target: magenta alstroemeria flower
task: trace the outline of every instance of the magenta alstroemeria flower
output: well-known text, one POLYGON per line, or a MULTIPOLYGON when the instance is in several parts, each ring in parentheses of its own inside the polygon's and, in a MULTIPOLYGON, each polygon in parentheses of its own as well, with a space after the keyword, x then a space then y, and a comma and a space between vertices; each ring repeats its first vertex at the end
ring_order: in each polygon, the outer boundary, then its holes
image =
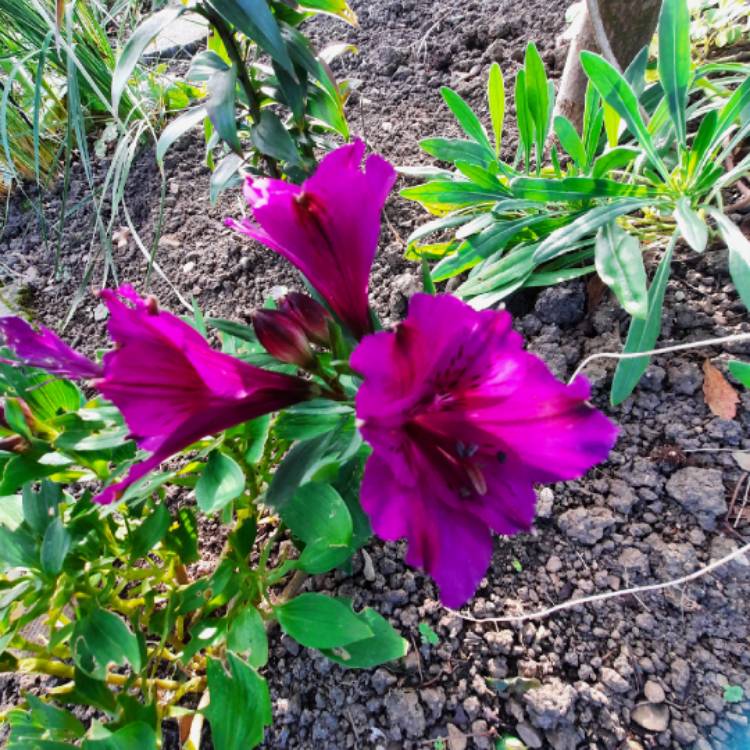
POLYGON ((255 219, 226 219, 227 225, 255 239, 283 256, 299 269, 344 324, 358 338, 372 330, 368 302, 368 277, 377 248, 381 212, 387 196, 396 179, 394 168, 379 155, 370 155, 361 168, 365 145, 361 140, 329 153, 321 162, 314 175, 299 186, 279 180, 248 177, 243 192, 255 219))
MULTIPOLYGON (((43 369, 53 374, 72 379, 89 379, 99 377, 102 371, 100 366, 74 350, 66 344, 55 334, 47 328, 40 326, 38 332, 26 321, 18 317, 0 317, 0 334, 3 338, 5 345, 15 353, 21 364, 43 369)), ((8 364, 20 364, 9 360, 0 360, 8 364)))
POLYGON ((469 600, 487 569, 492 556, 492 531, 507 535, 529 529, 534 516, 535 498, 533 483, 574 479, 606 458, 615 441, 618 428, 587 402, 590 387, 582 376, 569 386, 558 381, 540 359, 522 349, 522 338, 512 330, 508 312, 477 311, 450 295, 432 296, 420 294, 411 298, 408 317, 393 331, 366 336, 352 355, 351 366, 365 378, 355 401, 362 434, 374 450, 366 466, 361 492, 362 504, 379 536, 390 541, 404 537, 410 542, 406 562, 425 569, 440 586, 442 602, 456 608, 469 600))
POLYGON ((109 334, 118 347, 104 356, 104 376, 95 384, 101 393, 118 407, 139 447, 152 452, 148 458, 132 466, 124 479, 108 487, 94 499, 104 504, 114 501, 132 484, 171 456, 202 438, 259 416, 276 411, 312 397, 314 387, 303 379, 260 369, 231 356, 215 351, 195 329, 172 314, 158 310, 155 304, 139 297, 131 287, 121 287, 118 291, 104 290, 101 295, 110 312, 109 334))

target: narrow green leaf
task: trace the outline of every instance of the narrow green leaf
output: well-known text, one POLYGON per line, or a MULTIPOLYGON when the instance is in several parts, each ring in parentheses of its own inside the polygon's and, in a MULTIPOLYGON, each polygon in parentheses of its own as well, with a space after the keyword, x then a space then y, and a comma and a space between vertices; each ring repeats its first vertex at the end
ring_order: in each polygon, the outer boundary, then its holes
POLYGON ((438 160, 453 163, 461 161, 485 167, 493 162, 493 153, 483 145, 468 140, 439 138, 431 138, 420 141, 419 145, 424 151, 438 160))
POLYGON ((535 44, 532 42, 527 45, 525 57, 525 73, 526 103, 533 126, 537 163, 537 167, 541 167, 541 162, 549 127, 550 103, 548 80, 542 59, 535 44))
POLYGON ((517 74, 515 86, 515 96, 516 118, 520 147, 524 155, 524 165, 527 172, 530 168, 531 151, 533 142, 533 120, 528 105, 526 87, 526 74, 524 69, 520 69, 517 74))
POLYGON ((559 115, 554 118, 554 127, 555 133, 562 147, 571 158, 578 168, 584 170, 587 160, 587 154, 583 143, 578 133, 573 125, 568 118, 559 115))
POLYGON ((163 164, 165 155, 168 150, 180 137, 203 121, 207 115, 206 107, 197 107, 182 114, 171 121, 162 132, 158 139, 156 146, 156 159, 159 164, 163 164))
POLYGON ((684 196, 677 201, 674 216, 681 234, 691 248, 698 252, 703 252, 707 246, 708 238, 708 228, 697 212, 692 209, 689 197, 684 196))
MULTIPOLYGON (((658 338, 661 327, 662 310, 676 235, 674 235, 665 254, 658 267, 648 293, 648 313, 645 320, 634 318, 631 322, 623 353, 635 353, 653 349, 658 338)), ((613 405, 621 404, 633 391, 649 364, 650 356, 621 360, 618 364, 612 384, 611 401, 613 405)))
POLYGON ((540 244, 534 254, 534 261, 538 264, 548 261, 568 251, 573 244, 597 231, 602 226, 625 214, 633 212, 650 203, 650 201, 625 198, 612 203, 595 207, 579 216, 573 222, 554 231, 540 244))
POLYGON ((560 179, 554 179, 527 177, 517 177, 511 183, 511 190, 517 198, 541 202, 556 201, 583 201, 605 197, 657 197, 658 193, 654 188, 644 185, 627 184, 604 178, 574 177, 568 177, 560 179))
POLYGON ((205 105, 205 111, 222 140, 237 154, 242 154, 242 147, 238 135, 235 108, 235 104, 237 73, 236 66, 227 70, 214 73, 207 83, 208 95, 205 105))
POLYGON ((506 104, 505 86, 502 71, 497 62, 494 62, 490 69, 488 84, 488 103, 495 143, 495 154, 499 157, 501 148, 506 104))
POLYGON ((586 73, 604 101, 623 119, 646 153, 652 163, 660 173, 664 179, 668 179, 669 172, 658 154, 641 114, 637 97, 625 79, 612 65, 599 55, 584 50, 581 54, 581 63, 586 73))
POLYGON ((729 266, 730 274, 740 297, 746 307, 750 310, 750 243, 741 230, 725 215, 717 210, 710 210, 711 215, 717 223, 720 233, 729 250, 729 266))
POLYGON ((347 604, 327 596, 315 593, 305 593, 274 609, 282 630, 307 648, 330 649, 341 647, 374 636, 373 630, 355 614, 347 604))
POLYGON ((241 495, 245 488, 245 477, 242 469, 234 459, 218 450, 212 451, 196 485, 195 491, 198 507, 205 513, 214 513, 224 508, 227 504, 241 495))
POLYGON ((270 55, 274 61, 292 75, 295 75, 294 67, 283 39, 277 22, 266 0, 209 0, 209 4, 231 25, 237 28, 270 55))
POLYGON ((170 24, 174 22, 187 8, 180 6, 170 6, 158 12, 147 16, 146 20, 134 30, 118 59, 112 77, 112 85, 111 89, 113 109, 118 112, 120 100, 130 77, 145 49, 158 34, 170 24))
POLYGON ((640 150, 625 146, 618 146, 608 150, 595 160, 592 169, 592 177, 596 179, 606 176, 611 172, 623 169, 631 164, 640 154, 640 150))
POLYGON ((648 311, 647 290, 647 280, 639 239, 629 234, 613 221, 600 228, 596 238, 595 251, 595 262, 597 273, 605 284, 610 287, 625 310, 635 318, 645 319, 648 311))
POLYGON ((251 139, 253 143, 260 152, 281 161, 285 161, 291 164, 298 164, 300 160, 297 148, 290 134, 277 115, 266 108, 261 114, 260 122, 253 126, 251 133, 251 139))
POLYGON ((460 95, 448 87, 442 87, 440 91, 447 105, 458 121, 460 126, 469 137, 474 141, 484 146, 491 151, 493 150, 486 131, 480 120, 475 114, 470 107, 460 95))
POLYGON ((658 30, 659 50, 657 61, 660 78, 665 94, 677 138, 680 145, 685 146, 687 131, 686 114, 688 90, 691 77, 690 13, 687 0, 663 0, 660 14, 658 30))
POLYGON ((750 363, 746 363, 734 360, 728 363, 729 372, 746 388, 750 389, 750 363))

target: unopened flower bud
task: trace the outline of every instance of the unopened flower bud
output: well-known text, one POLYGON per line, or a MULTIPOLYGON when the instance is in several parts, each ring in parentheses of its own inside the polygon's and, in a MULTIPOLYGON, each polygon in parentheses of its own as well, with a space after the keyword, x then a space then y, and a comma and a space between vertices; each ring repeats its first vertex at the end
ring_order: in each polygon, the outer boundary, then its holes
POLYGON ((12 435, 4 438, 0 438, 0 451, 5 451, 19 454, 24 453, 27 449, 31 447, 28 441, 22 435, 12 435))
POLYGON ((281 311, 263 309, 255 311, 252 318, 253 326, 259 341, 272 356, 281 361, 303 367, 307 367, 313 363, 315 358, 304 330, 293 317, 281 311))
POLYGON ((329 322, 332 318, 328 311, 319 303, 307 295, 297 292, 291 292, 279 301, 279 309, 294 319, 299 325, 310 340, 319 345, 326 346, 330 344, 329 322))

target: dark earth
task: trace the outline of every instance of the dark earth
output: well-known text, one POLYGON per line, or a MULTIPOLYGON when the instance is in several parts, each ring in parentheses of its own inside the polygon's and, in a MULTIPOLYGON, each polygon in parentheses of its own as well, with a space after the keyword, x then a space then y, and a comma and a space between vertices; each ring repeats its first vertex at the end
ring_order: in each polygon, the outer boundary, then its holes
MULTIPOLYGON (((684 586, 613 599, 518 624, 476 623, 441 607, 431 580, 403 565, 404 545, 373 542, 355 558, 352 574, 340 572, 308 581, 305 588, 354 598, 355 607, 371 606, 387 617, 413 645, 404 661, 367 672, 346 671, 275 632, 267 675, 273 696, 274 718, 264 748, 489 749, 505 732, 519 736, 529 748, 684 748, 741 750, 750 747, 750 562, 744 558, 684 586), (746 699, 730 705, 722 696, 726 685, 741 685, 746 699), (433 646, 418 631, 422 622, 433 628, 439 641, 433 646)), ((702 364, 707 357, 723 372, 729 355, 750 358, 748 343, 657 357, 632 397, 615 409, 607 403, 613 364, 602 360, 588 366, 596 404, 621 425, 621 437, 608 462, 579 481, 539 490, 538 520, 532 534, 497 541, 493 565, 464 614, 479 619, 530 613, 570 599, 683 576, 739 547, 750 538, 750 518, 728 513, 730 502, 744 471, 733 452, 750 449, 750 393, 744 391, 736 420, 715 418, 704 402, 702 364)), ((528 39, 536 41, 553 77, 560 76, 566 43, 559 40, 567 3, 560 0, 492 1, 353 0, 361 25, 355 30, 331 20, 314 20, 309 30, 322 44, 333 39, 352 41, 360 51, 337 62, 336 71, 358 82, 348 110, 353 131, 397 165, 421 162, 419 138, 459 133, 437 90, 450 84, 482 111, 488 66, 497 59, 511 83, 528 39)), ((242 212, 239 192, 225 195, 217 207, 210 207, 202 143, 197 136, 180 141, 167 158, 168 192, 165 222, 157 260, 184 297, 194 297, 206 314, 243 320, 277 285, 299 286, 299 279, 279 258, 223 228, 222 217, 242 212)), ((90 204, 69 216, 61 245, 62 282, 53 280, 54 242, 46 249, 30 201, 14 197, 0 241, 2 279, 28 290, 23 299, 40 322, 59 329, 78 287, 94 236, 90 204)), ((600 301, 581 282, 512 301, 517 326, 560 377, 568 377, 588 353, 621 350, 628 320, 609 296, 600 301)), ((720 247, 697 256, 682 248, 668 287, 661 342, 663 346, 750 331, 747 315, 729 280, 726 251, 720 247)), ((419 209, 394 194, 389 201, 371 287, 373 302, 386 320, 399 320, 419 282, 419 269, 403 260, 404 239, 424 217, 419 209)), ((125 198, 134 222, 148 246, 156 218, 160 178, 149 148, 135 162, 125 198)), ((87 296, 66 329, 67 339, 89 349, 103 342, 104 319, 93 295, 87 296)), ((116 253, 120 277, 144 289, 145 260, 132 238, 125 232, 116 253)), ((204 525, 204 550, 210 559, 222 534, 217 523, 204 525)), ((149 289, 177 311, 180 303, 155 276, 149 289)), ((18 702, 18 682, 12 678, 1 689, 3 709, 18 702)), ((61 186, 42 200, 47 217, 58 215, 61 186)), ((72 184, 71 207, 85 198, 87 187, 82 178, 72 184)), ((174 729, 167 726, 165 747, 176 748, 174 729)), ((100 261, 89 286, 101 285, 100 261)))

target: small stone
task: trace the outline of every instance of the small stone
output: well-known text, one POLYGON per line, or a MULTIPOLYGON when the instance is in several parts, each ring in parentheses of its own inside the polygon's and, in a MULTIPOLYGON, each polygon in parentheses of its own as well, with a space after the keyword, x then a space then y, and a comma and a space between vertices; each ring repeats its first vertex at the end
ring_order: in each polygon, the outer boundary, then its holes
POLYGON ((610 691, 617 693, 626 693, 630 688, 628 681, 623 678, 618 672, 610 668, 605 667, 601 669, 600 676, 601 681, 610 691))
POLYGON ((582 320, 585 313, 586 297, 585 286, 580 283, 573 283, 568 285, 547 287, 539 296, 535 304, 534 313, 545 323, 558 325, 563 328, 567 328, 573 326, 582 320))
POLYGON ((543 729, 553 729, 559 726, 570 722, 576 697, 576 692, 573 686, 564 683, 554 677, 550 682, 538 688, 531 689, 522 694, 532 724, 536 727, 543 729))
POLYGON ((627 483, 619 479, 614 479, 610 481, 610 494, 607 499, 607 503, 611 508, 617 512, 627 516, 631 511, 638 499, 635 493, 627 483))
POLYGON ((421 738, 424 734, 426 727, 424 712, 415 692, 403 690, 395 690, 387 695, 384 702, 390 724, 402 730, 409 738, 421 738))
POLYGON ((559 527, 569 538, 587 545, 592 545, 601 540, 606 530, 615 525, 615 518, 612 512, 605 508, 596 507, 592 508, 580 507, 567 511, 560 516, 558 520, 559 527))
POLYGON ((644 703, 637 706, 631 713, 631 719, 637 724, 648 731, 653 732, 662 732, 666 730, 669 724, 669 709, 663 704, 644 703))
POLYGON ((674 738, 683 747, 697 740, 698 736, 697 727, 691 722, 673 720, 670 727, 674 738))
POLYGON ((195 268, 197 264, 193 261, 189 261, 184 264, 182 269, 184 273, 188 274, 192 272, 195 268))
POLYGON ((696 467, 686 467, 674 473, 667 483, 666 487, 669 495, 679 503, 687 511, 694 515, 705 530, 713 530, 716 526, 716 518, 727 512, 727 508, 721 470, 696 467))
POLYGON ((448 741, 448 750, 466 750, 468 742, 466 735, 452 723, 447 723, 448 741))
POLYGON ((389 672, 385 669, 381 667, 376 670, 372 675, 371 680, 372 687, 379 695, 383 695, 387 689, 396 683, 396 678, 389 672))
POLYGON ((650 567, 648 557, 638 549, 634 547, 626 547, 619 555, 617 562, 623 571, 631 576, 638 577, 645 577, 649 575, 650 571, 650 567))
POLYGON ((555 573, 559 572, 563 568, 563 564, 561 560, 558 556, 554 555, 548 559, 545 567, 547 571, 551 573, 555 573))
POLYGON ((533 728, 527 724, 521 723, 516 726, 516 733, 521 741, 531 750, 535 750, 543 747, 543 740, 539 733, 533 728))
POLYGON ((507 655, 511 653, 514 645, 514 635, 512 630, 502 630, 500 631, 490 631, 485 634, 485 639, 493 652, 507 655))
POLYGON ((554 494, 552 489, 548 487, 544 487, 539 491, 537 499, 536 512, 537 517, 546 519, 551 517, 552 513, 554 498, 554 494))
POLYGON ((681 658, 677 658, 671 663, 670 681, 674 689, 681 694, 685 692, 689 686, 691 674, 690 666, 687 661, 681 658))
POLYGON ((494 745, 491 741, 489 727, 486 721, 481 719, 479 719, 471 723, 471 733, 473 740, 474 747, 478 750, 490 750, 494 745))
POLYGON ((363 576, 367 581, 371 582, 375 580, 376 574, 371 556, 369 554, 365 549, 362 549, 361 552, 363 559, 363 576))
POLYGON ((429 710, 432 720, 436 720, 440 718, 444 707, 446 698, 443 688, 434 688, 425 688, 420 691, 420 696, 421 700, 429 710))
POLYGON ((107 319, 109 312, 108 308, 102 303, 99 303, 94 311, 94 320, 97 322, 101 322, 107 319))
POLYGON ((648 680, 644 687, 644 694, 648 701, 657 704, 665 702, 665 693, 661 685, 657 682, 653 680, 648 680))

